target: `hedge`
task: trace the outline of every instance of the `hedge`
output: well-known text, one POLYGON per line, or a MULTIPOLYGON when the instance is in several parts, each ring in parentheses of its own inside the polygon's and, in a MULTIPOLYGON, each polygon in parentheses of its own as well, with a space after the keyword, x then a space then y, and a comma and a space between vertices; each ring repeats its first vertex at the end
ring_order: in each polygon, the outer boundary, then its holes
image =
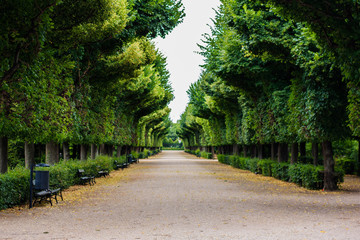
POLYGON ((30 175, 30 171, 23 168, 17 167, 5 174, 0 174, 0 210, 8 208, 25 202, 29 197, 30 188, 29 190, 30 175))
POLYGON ((203 151, 202 151, 199 149, 198 149, 194 151, 195 150, 191 150, 185 149, 187 150, 183 150, 187 153, 195 155, 198 157, 201 157, 207 159, 213 159, 213 157, 212 153, 207 152, 203 151))
MULTIPOLYGON (((232 155, 228 155, 218 154, 218 160, 219 162, 233 166, 233 167, 251 171, 255 173, 259 173, 265 176, 271 176, 278 179, 285 181, 293 182, 303 187, 310 189, 323 189, 323 173, 324 169, 323 166, 315 166, 311 164, 305 164, 297 163, 299 164, 281 163, 267 159, 246 158, 238 156, 232 155)), ((345 172, 339 167, 335 167, 335 172, 337 176, 337 182, 340 183, 344 181, 344 176, 345 172)))
MULTIPOLYGON (((77 175, 78 169, 83 169, 89 175, 97 176, 99 169, 103 170, 112 171, 115 165, 116 160, 118 164, 126 162, 126 156, 124 155, 118 158, 113 158, 101 155, 94 160, 89 159, 85 161, 74 160, 62 161, 50 167, 38 167, 34 170, 40 170, 49 171, 50 178, 49 182, 50 186, 60 187, 64 189, 69 188, 69 187, 80 183, 77 175)), ((0 210, 24 203, 29 199, 30 171, 22 167, 18 167, 12 170, 11 170, 5 174, 0 174, 0 210)), ((160 150, 149 151, 149 150, 145 150, 139 153, 135 152, 132 153, 135 158, 145 158, 151 155, 157 154, 160 150)))
POLYGON ((201 151, 203 152, 200 152, 201 157, 207 159, 212 159, 213 157, 212 153, 201 151))
MULTIPOLYGON (((118 163, 125 162, 125 156, 118 158, 113 158, 106 156, 99 156, 94 160, 90 160, 82 161, 76 160, 62 161, 48 168, 38 167, 34 170, 44 170, 49 171, 50 179, 50 186, 56 186, 65 189, 75 184, 79 184, 79 180, 77 176, 78 169, 84 169, 87 174, 97 176, 98 170, 101 169, 110 171, 114 169, 114 165, 115 159, 118 163)), ((30 170, 18 167, 4 174, 0 174, 0 210, 24 203, 28 200, 30 191, 29 187, 30 177, 30 170)))
POLYGON ((336 165, 340 167, 344 170, 346 174, 352 174, 356 173, 359 167, 357 161, 353 159, 351 159, 344 157, 340 157, 336 159, 336 165))

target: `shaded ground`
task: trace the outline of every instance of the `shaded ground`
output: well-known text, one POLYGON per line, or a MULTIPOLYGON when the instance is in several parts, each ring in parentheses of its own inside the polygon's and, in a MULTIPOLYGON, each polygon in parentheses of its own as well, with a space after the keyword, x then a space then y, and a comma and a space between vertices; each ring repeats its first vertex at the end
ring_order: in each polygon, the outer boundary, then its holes
POLYGON ((0 239, 242 239, 246 240, 283 239, 289 240, 320 239, 333 240, 360 239, 360 181, 358 177, 347 177, 342 191, 331 193, 305 190, 292 184, 261 176, 220 164, 216 161, 200 159, 182 152, 165 152, 150 159, 146 159, 126 170, 113 172, 109 178, 98 179, 96 186, 75 186, 65 192, 65 200, 54 207, 46 205, 29 210, 21 207, 0 212, 0 239))

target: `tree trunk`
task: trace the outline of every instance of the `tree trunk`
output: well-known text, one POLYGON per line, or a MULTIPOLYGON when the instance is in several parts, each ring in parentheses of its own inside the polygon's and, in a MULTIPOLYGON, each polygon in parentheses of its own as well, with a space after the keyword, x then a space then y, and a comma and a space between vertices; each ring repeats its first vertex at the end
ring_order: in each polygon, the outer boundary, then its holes
POLYGON ((25 160, 25 166, 27 169, 31 169, 32 165, 36 164, 35 163, 35 159, 34 157, 35 155, 35 147, 34 143, 31 143, 25 142, 24 150, 25 160))
POLYGON ((263 144, 258 144, 258 158, 260 159, 264 159, 264 148, 263 144))
POLYGON ((66 161, 70 160, 70 155, 69 144, 68 142, 64 142, 63 145, 63 159, 66 161))
POLYGON ((257 156, 257 146, 253 144, 252 146, 251 144, 251 158, 256 158, 257 156))
POLYGON ((322 141, 322 152, 324 164, 324 190, 330 190, 328 191, 336 190, 337 186, 335 174, 335 162, 333 158, 332 142, 328 141, 324 141, 323 143, 322 141))
POLYGON ((271 159, 274 160, 276 159, 278 150, 278 143, 273 142, 272 144, 271 142, 271 159))
POLYGON ((46 144, 46 163, 50 165, 54 165, 55 163, 59 162, 59 145, 56 143, 54 142, 50 142, 46 144))
POLYGON ((81 144, 80 147, 80 160, 86 160, 87 158, 87 146, 85 144, 81 144))
MULTIPOLYGON (((73 159, 78 159, 77 156, 77 145, 75 144, 72 145, 72 150, 70 152, 70 157, 73 159)), ((69 149, 70 151, 70 148, 69 149)))
POLYGON ((318 144, 317 142, 313 142, 312 145, 312 149, 313 165, 315 165, 315 167, 318 163, 318 154, 319 150, 318 148, 318 144))
POLYGON ((278 162, 287 162, 288 160, 288 144, 284 143, 279 143, 278 146, 278 162))
POLYGON ((100 155, 106 155, 106 153, 105 144, 100 144, 99 149, 100 147, 100 155))
POLYGON ((300 145, 300 156, 304 158, 306 157, 306 142, 301 142, 300 145))
POLYGON ((113 145, 109 145, 108 148, 108 155, 109 157, 113 157, 114 153, 113 155, 114 151, 114 146, 113 145))
POLYGON ((91 152, 90 156, 91 154, 91 159, 95 159, 97 154, 97 145, 95 144, 91 144, 91 152))
POLYGON ((117 145, 117 151, 116 156, 117 158, 121 157, 122 147, 120 144, 118 147, 117 145))
POLYGON ((239 155, 239 148, 237 144, 233 144, 233 155, 239 155))
POLYGON ((293 143, 291 147, 291 164, 294 164, 298 162, 298 143, 293 143))
POLYGON ((6 173, 8 168, 8 138, 6 137, 0 137, 0 173, 6 173))
POLYGON ((245 145, 243 145, 243 155, 245 159, 247 156, 247 146, 245 145))

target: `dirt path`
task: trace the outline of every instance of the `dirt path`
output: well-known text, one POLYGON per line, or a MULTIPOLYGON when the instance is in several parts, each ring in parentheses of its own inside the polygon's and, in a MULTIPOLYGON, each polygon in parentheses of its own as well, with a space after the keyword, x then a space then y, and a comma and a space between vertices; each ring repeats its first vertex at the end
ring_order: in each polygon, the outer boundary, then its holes
POLYGON ((249 240, 280 239, 293 240, 316 239, 333 240, 360 239, 360 195, 359 178, 346 179, 353 184, 345 184, 346 191, 331 193, 305 190, 297 186, 222 165, 213 160, 198 159, 182 152, 164 152, 150 159, 144 160, 128 169, 112 172, 110 178, 96 180, 97 184, 92 187, 77 186, 66 191, 64 201, 53 207, 46 205, 29 210, 25 208, 7 210, 0 213, 0 239, 192 239, 240 239, 249 240))

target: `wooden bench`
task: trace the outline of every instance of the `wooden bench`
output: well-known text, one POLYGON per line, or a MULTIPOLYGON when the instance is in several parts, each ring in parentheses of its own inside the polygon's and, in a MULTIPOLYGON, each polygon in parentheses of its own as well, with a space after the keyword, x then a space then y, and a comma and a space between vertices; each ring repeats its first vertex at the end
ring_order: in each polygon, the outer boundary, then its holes
POLYGON ((138 163, 139 162, 138 158, 135 158, 131 155, 133 154, 129 154, 127 157, 127 162, 130 164, 134 163, 138 163))
POLYGON ((101 167, 99 166, 96 167, 99 169, 98 172, 98 176, 101 177, 105 177, 109 176, 109 171, 105 170, 101 170, 101 167))
POLYGON ((96 183, 95 178, 94 176, 86 176, 85 173, 84 169, 78 169, 78 170, 77 174, 80 181, 80 184, 85 185, 83 184, 89 183, 90 186, 95 184, 96 183))
POLYGON ((114 163, 114 167, 116 170, 120 168, 123 170, 123 169, 128 167, 129 164, 125 162, 126 163, 118 163, 115 159, 114 163))
POLYGON ((32 204, 34 207, 35 203, 37 203, 41 204, 42 201, 48 201, 51 205, 52 207, 52 199, 55 199, 56 203, 58 203, 58 201, 57 197, 60 196, 63 201, 62 191, 61 188, 51 189, 39 189, 37 185, 36 184, 35 180, 33 180, 34 195, 34 200, 32 204))

